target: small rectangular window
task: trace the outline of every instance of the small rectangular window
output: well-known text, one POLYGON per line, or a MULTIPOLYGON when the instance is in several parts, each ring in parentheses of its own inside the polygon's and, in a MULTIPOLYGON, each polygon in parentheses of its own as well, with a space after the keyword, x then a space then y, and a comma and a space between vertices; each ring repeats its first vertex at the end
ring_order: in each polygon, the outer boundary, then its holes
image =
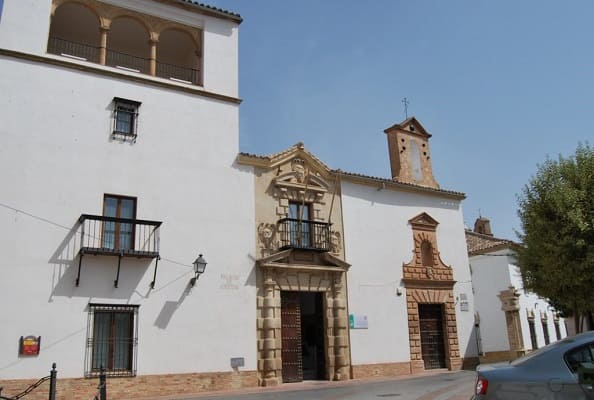
POLYGON ((113 125, 113 136, 126 139, 127 138, 135 140, 137 136, 138 112, 141 103, 136 101, 115 97, 114 100, 113 125))
POLYGON ((109 376, 136 376, 136 368, 138 333, 138 305, 119 305, 90 303, 87 331, 87 337, 86 368, 85 375, 89 377, 98 375, 103 367, 109 376))

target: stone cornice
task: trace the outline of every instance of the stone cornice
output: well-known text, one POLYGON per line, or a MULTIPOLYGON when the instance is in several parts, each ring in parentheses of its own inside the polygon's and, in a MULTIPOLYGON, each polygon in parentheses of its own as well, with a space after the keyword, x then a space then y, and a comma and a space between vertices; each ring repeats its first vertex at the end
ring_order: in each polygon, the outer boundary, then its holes
POLYGON ((408 279, 404 278, 402 280, 404 284, 405 288, 410 289, 408 288, 417 289, 452 289, 456 282, 457 281, 451 280, 440 280, 418 279, 408 279))
POLYGON ((130 81, 187 93, 202 97, 210 98, 229 103, 239 104, 243 101, 238 98, 207 91, 196 87, 186 86, 147 75, 137 75, 130 73, 125 73, 110 67, 102 66, 98 64, 88 64, 76 63, 69 60, 63 59, 38 55, 0 48, 0 56, 4 56, 19 59, 71 69, 130 81))

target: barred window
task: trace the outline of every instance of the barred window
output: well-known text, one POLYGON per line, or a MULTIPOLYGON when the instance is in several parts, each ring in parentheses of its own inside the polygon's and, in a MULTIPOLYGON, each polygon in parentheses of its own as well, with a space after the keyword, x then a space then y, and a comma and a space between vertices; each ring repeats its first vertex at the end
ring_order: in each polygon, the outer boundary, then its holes
POLYGON ((543 332, 545 343, 545 345, 548 345, 550 342, 550 338, 548 329, 548 325, 546 320, 541 320, 543 332))
POLYGON ((530 336, 531 340, 532 350, 534 350, 538 349, 537 339, 536 335, 535 324, 534 318, 528 318, 530 336))
POLYGON ((89 310, 87 332, 86 367, 85 376, 90 377, 97 376, 104 367, 108 376, 136 376, 136 370, 138 331, 138 305, 122 305, 89 303, 89 310))
POLYGON ((561 340, 562 339, 560 329, 559 322, 560 321, 556 320, 554 322, 555 331, 557 340, 561 340))
POLYGON ((142 103, 136 101, 115 97, 114 100, 114 108, 113 135, 122 138, 131 138, 135 140, 137 136, 137 132, 138 110, 141 104, 142 103))

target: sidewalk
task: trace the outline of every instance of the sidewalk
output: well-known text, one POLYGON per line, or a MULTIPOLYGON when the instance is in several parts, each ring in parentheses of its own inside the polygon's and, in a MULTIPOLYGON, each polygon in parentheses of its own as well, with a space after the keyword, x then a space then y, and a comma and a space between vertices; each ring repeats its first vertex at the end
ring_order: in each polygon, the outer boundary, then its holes
POLYGON ((355 388, 365 385, 369 385, 403 381, 405 382, 416 381, 424 377, 428 378, 452 375, 456 376, 459 382, 440 387, 417 396, 412 393, 394 394, 390 393, 373 395, 373 397, 396 397, 400 400, 414 399, 419 400, 469 400, 474 393, 474 373, 469 371, 459 371, 453 372, 441 370, 410 375, 406 375, 389 378, 354 379, 346 381, 307 381, 282 385, 274 387, 263 387, 247 388, 232 390, 214 391, 192 394, 142 398, 136 400, 201 400, 221 398, 229 398, 238 396, 247 395, 251 398, 256 395, 270 396, 276 393, 280 394, 285 393, 289 395, 298 392, 332 389, 343 389, 351 387, 355 388))

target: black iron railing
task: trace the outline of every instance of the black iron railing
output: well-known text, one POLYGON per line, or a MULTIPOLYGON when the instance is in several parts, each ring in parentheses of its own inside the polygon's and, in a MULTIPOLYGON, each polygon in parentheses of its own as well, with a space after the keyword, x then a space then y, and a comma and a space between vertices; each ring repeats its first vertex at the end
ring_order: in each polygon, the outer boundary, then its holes
POLYGON ((291 218, 285 218, 278 221, 278 229, 280 240, 280 247, 283 249, 292 248, 313 250, 320 251, 330 251, 330 224, 318 221, 302 220, 291 218))
POLYGON ((173 78, 174 79, 180 80, 194 84, 201 85, 200 76, 200 71, 196 69, 174 65, 160 62, 157 62, 157 68, 156 75, 163 78, 169 79, 173 78))
POLYGON ((96 63, 99 61, 99 47, 87 44, 73 42, 56 37, 49 37, 47 51, 49 53, 66 56, 69 56, 82 59, 96 63))
POLYGON ((48 400, 56 400, 56 390, 57 376, 56 363, 52 363, 52 368, 49 375, 40 379, 35 383, 31 385, 23 391, 13 396, 9 397, 1 395, 4 388, 0 387, 0 400, 18 400, 26 396, 32 392, 36 389, 43 383, 49 380, 49 389, 48 400))
MULTIPOLYGON (((75 42, 56 37, 49 37, 47 51, 50 53, 82 59, 99 64, 99 58, 100 48, 93 45, 75 42)), ((150 74, 150 59, 136 56, 116 51, 108 48, 106 51, 106 59, 105 64, 112 67, 135 71, 145 74, 150 74)), ((168 79, 176 79, 198 85, 202 84, 200 70, 197 69, 156 61, 156 76, 168 79)))
POLYGON ((86 254, 96 254, 130 256, 155 258, 159 256, 159 228, 162 222, 145 220, 112 217, 84 214, 82 214, 79 219, 81 226, 81 253, 86 254))
POLYGON ((150 60, 146 58, 139 57, 119 52, 113 50, 107 49, 106 54, 106 65, 114 67, 118 67, 132 70, 137 71, 144 74, 148 74, 149 70, 150 60))

